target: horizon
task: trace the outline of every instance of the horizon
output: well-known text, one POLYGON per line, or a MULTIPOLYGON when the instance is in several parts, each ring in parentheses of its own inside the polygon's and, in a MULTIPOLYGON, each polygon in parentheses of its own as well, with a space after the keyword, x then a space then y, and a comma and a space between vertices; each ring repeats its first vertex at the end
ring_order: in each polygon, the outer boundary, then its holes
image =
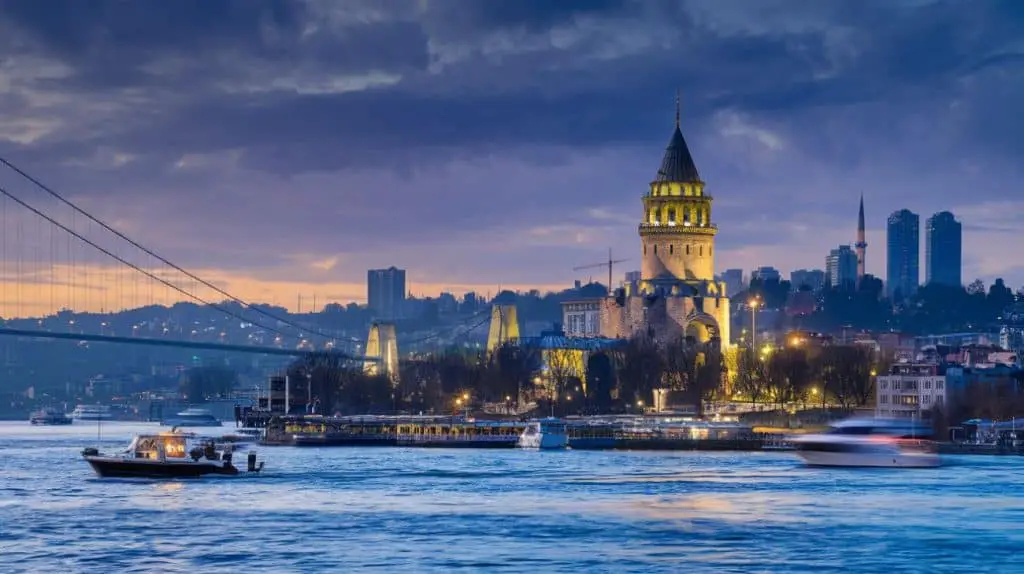
MULTIPOLYGON (((923 219, 950 210, 963 225, 963 281, 1004 279, 1014 291, 1024 283, 1024 263, 1014 248, 1021 213, 1018 120, 1012 111, 1024 91, 1015 50, 1020 8, 1011 4, 913 1, 847 6, 786 2, 786 12, 725 2, 645 3, 624 0, 571 6, 525 3, 512 10, 486 3, 332 6, 306 2, 244 3, 227 13, 210 4, 151 4, 144 11, 67 2, 43 11, 30 2, 5 2, 0 11, 9 57, 0 74, 10 96, 0 102, 0 154, 126 235, 236 296, 297 311, 296 300, 366 303, 365 270, 394 266, 407 270, 407 291, 418 296, 511 290, 559 291, 579 280, 606 281, 606 270, 572 271, 616 253, 616 282, 639 265, 640 202, 672 133, 675 90, 682 94, 682 131, 714 202, 712 221, 718 225, 716 272, 774 266, 786 280, 793 269, 823 269, 828 250, 855 242, 860 193, 866 202, 867 272, 885 281, 885 221, 890 213, 906 207, 923 219)), ((4 309, 43 309, 62 297, 98 309, 105 298, 126 300, 112 282, 140 282, 100 264, 97 254, 75 253, 76 268, 47 271, 86 288, 86 295, 45 294, 46 240, 34 221, 17 219, 6 199, 4 232, 4 277, 20 256, 33 269, 2 283, 4 309), (39 234, 33 252, 7 252, 17 234, 39 234)), ((32 203, 43 196, 2 169, 0 185, 32 203)), ((59 219, 92 238, 97 231, 61 212, 59 219)))

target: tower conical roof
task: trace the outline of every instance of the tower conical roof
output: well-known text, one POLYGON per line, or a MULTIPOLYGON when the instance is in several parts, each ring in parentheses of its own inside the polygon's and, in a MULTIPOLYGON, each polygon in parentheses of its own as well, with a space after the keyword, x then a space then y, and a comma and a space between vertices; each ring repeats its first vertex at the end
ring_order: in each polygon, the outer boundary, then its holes
POLYGON ((678 91, 676 95, 675 127, 672 137, 667 147, 655 181, 662 182, 701 182, 700 177, 680 128, 680 101, 678 91))
POLYGON ((657 174, 656 181, 663 182, 701 182, 698 171, 678 124, 667 147, 657 174))

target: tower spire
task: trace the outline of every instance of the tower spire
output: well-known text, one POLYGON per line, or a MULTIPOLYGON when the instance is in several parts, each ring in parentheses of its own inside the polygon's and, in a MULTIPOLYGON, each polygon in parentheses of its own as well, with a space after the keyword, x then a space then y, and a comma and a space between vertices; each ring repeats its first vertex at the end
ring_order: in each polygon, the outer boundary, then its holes
POLYGON ((858 261, 857 272, 857 276, 858 284, 865 274, 866 247, 867 247, 865 227, 864 199, 862 191, 860 200, 858 220, 857 239, 855 246, 858 261))
POLYGON ((675 106, 675 128, 680 129, 680 93, 678 89, 676 89, 675 106))

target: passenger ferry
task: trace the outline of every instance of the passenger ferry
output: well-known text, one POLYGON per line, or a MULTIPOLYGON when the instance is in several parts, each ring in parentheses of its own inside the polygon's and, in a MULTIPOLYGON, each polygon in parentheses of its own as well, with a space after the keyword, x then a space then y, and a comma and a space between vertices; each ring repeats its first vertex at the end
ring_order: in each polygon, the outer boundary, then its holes
POLYGON ((103 405, 77 405, 71 415, 74 420, 87 421, 105 421, 113 419, 109 406, 103 405))
POLYGON ((30 416, 30 423, 33 425, 67 425, 72 424, 73 419, 63 412, 57 409, 48 407, 32 413, 30 416))
POLYGON ((203 427, 222 426, 222 422, 213 416, 208 410, 199 408, 187 408, 186 410, 179 412, 174 416, 161 421, 161 425, 177 427, 203 427))
POLYGON ((931 468, 940 466, 941 462, 936 443, 931 438, 932 430, 910 420, 888 419, 850 419, 834 424, 826 433, 797 436, 791 439, 798 455, 810 466, 931 468))
POLYGON ((400 446, 455 448, 515 448, 519 442, 520 435, 525 431, 525 423, 489 421, 471 421, 454 419, 449 421, 424 424, 420 423, 406 423, 397 425, 396 442, 400 446))
POLYGON ((539 449, 543 450, 556 449, 566 449, 569 444, 566 423, 559 419, 550 417, 528 423, 526 428, 518 438, 518 447, 526 449, 539 449))
POLYGON ((601 421, 593 422, 588 421, 584 422, 569 422, 567 427, 568 447, 574 450, 608 450, 616 448, 616 433, 618 425, 608 422, 601 421))
MULTIPOLYGON (((213 439, 182 433, 139 434, 123 452, 106 455, 101 453, 95 448, 87 448, 82 451, 82 456, 100 477, 192 478, 210 474, 237 475, 241 471, 232 464, 232 447, 228 445, 217 445, 213 439)), ((247 458, 248 464, 247 471, 255 473, 262 470, 263 462, 257 465, 255 452, 250 452, 247 458)))

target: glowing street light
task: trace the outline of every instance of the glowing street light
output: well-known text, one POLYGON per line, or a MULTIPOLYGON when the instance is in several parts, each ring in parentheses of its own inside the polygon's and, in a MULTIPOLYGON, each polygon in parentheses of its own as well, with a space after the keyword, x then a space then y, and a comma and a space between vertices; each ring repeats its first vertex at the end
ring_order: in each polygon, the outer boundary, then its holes
POLYGON ((751 311, 751 349, 756 348, 756 311, 761 302, 757 297, 755 297, 747 301, 751 311))

